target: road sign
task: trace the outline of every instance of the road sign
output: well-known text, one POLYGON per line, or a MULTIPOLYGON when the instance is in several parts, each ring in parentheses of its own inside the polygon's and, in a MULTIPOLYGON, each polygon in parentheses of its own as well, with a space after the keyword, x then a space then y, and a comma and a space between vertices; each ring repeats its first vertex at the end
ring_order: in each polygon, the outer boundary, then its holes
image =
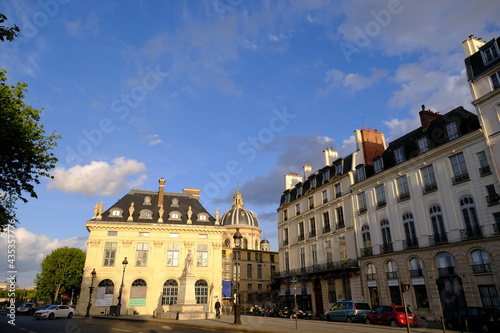
POLYGON ((292 284, 296 284, 298 282, 298 278, 295 276, 293 276, 290 281, 292 284))

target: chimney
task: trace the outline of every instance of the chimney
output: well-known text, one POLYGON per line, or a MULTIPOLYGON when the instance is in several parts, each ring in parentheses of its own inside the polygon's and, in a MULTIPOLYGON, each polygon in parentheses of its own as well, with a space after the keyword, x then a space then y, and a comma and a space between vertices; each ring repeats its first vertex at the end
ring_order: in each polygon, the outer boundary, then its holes
POLYGON ((424 130, 427 129, 432 121, 441 117, 443 116, 438 113, 430 110, 425 110, 425 105, 422 105, 422 109, 419 113, 423 131, 424 130))
POLYGON ((194 196, 196 200, 199 200, 200 196, 200 189, 194 188, 184 188, 183 191, 184 194, 190 194, 194 196))
POLYGON ((384 137, 383 133, 375 129, 375 130, 363 128, 364 129, 359 130, 359 136, 358 140, 361 141, 361 146, 360 148, 358 144, 358 149, 361 148, 363 154, 364 161, 362 161, 362 164, 369 165, 373 165, 373 159, 378 156, 382 154, 386 149, 385 137, 384 137))
POLYGON ((290 173, 287 175, 285 175, 285 190, 287 190, 291 189, 298 183, 302 182, 302 177, 301 177, 296 173, 290 173))
POLYGON ((462 41, 462 45, 467 59, 469 57, 480 50, 478 49, 486 43, 480 38, 476 38, 472 35, 470 35, 468 39, 463 42, 462 41))
POLYGON ((160 178, 159 180, 159 184, 158 201, 158 206, 163 206, 164 192, 165 179, 164 178, 160 178))
POLYGON ((312 171, 312 166, 308 164, 306 164, 303 166, 304 174, 304 179, 306 179, 311 175, 312 171))
POLYGON ((325 166, 328 166, 332 164, 334 160, 338 157, 338 152, 334 151, 330 148, 328 148, 323 151, 324 155, 325 166))

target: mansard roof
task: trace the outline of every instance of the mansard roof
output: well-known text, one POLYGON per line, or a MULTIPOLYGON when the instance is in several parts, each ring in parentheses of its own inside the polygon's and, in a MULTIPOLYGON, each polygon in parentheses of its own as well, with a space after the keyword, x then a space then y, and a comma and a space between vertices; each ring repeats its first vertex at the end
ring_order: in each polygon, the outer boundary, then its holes
MULTIPOLYGON (((124 196, 102 213, 102 221, 113 222, 127 222, 151 224, 152 223, 171 224, 180 225, 178 224, 207 225, 216 225, 215 219, 201 204, 192 194, 180 193, 173 193, 165 192, 163 196, 163 221, 159 221, 160 215, 160 208, 158 205, 159 192, 138 190, 132 190, 124 196), (147 212, 149 210, 151 218, 141 217, 141 212, 147 212), (121 216, 112 214, 112 210, 121 210, 121 216), (169 218, 172 213, 178 214, 178 218, 169 218), (132 212, 132 219, 128 218, 132 212), (203 214, 205 218, 200 218, 203 214), (190 216, 191 223, 188 222, 190 216), (133 202, 133 210, 131 208, 133 202)), ((98 221, 95 217, 91 221, 98 221)))
POLYGON ((479 52, 473 54, 465 59, 465 63, 467 72, 468 80, 472 80, 479 76, 500 65, 500 57, 498 57, 492 61, 485 64, 483 52, 484 50, 488 49, 496 44, 497 47, 500 48, 500 37, 491 40, 479 48, 479 52))

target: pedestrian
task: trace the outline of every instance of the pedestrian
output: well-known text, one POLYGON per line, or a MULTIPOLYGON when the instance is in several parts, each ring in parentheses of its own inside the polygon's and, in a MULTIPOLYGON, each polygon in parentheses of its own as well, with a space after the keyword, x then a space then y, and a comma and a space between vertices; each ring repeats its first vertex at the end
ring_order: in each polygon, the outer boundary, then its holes
POLYGON ((217 319, 220 319, 220 313, 221 305, 218 299, 215 304, 216 316, 217 319))

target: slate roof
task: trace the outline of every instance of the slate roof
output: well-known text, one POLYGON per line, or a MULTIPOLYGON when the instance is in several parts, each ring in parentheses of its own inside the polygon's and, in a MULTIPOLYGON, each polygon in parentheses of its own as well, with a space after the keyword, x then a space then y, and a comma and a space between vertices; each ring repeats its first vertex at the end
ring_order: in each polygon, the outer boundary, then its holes
POLYGON ((500 56, 491 62, 485 65, 483 59, 481 52, 491 47, 496 43, 497 46, 500 47, 500 37, 491 40, 479 48, 479 51, 473 54, 469 57, 465 59, 465 64, 467 72, 468 80, 472 80, 493 68, 500 65, 500 56))
MULTIPOLYGON (((133 221, 128 222, 141 223, 180 224, 187 224, 189 206, 191 206, 192 215, 191 216, 192 225, 215 225, 215 219, 201 204, 193 195, 189 194, 164 192, 163 207, 164 211, 163 218, 163 222, 158 222, 159 217, 158 196, 158 192, 152 191, 132 190, 103 212, 102 217, 102 221, 113 222, 127 222, 129 214, 129 208, 134 201, 133 221), (152 213, 152 218, 139 218, 141 210, 150 210, 152 213), (169 213, 174 211, 180 212, 180 220, 169 220, 169 213), (123 212, 121 217, 111 216, 111 211, 115 208, 119 208, 123 212), (207 221, 198 221, 197 217, 199 213, 204 213, 208 215, 207 221), (178 204, 177 208, 172 206, 172 199, 178 199, 178 204), (150 197, 150 204, 145 204, 146 197, 150 197)), ((95 218, 91 221, 96 221, 95 218)))

